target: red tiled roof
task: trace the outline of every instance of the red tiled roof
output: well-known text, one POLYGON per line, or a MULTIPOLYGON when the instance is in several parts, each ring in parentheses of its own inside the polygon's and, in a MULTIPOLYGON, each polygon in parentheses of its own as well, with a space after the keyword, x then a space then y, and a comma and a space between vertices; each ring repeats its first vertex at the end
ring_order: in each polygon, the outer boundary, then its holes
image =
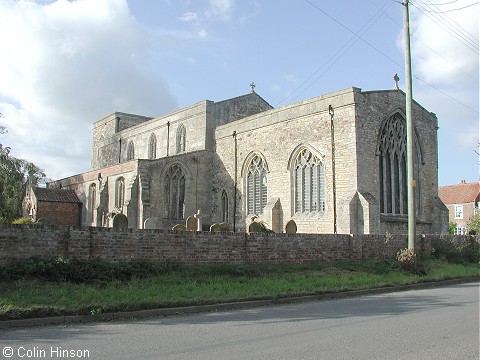
POLYGON ((36 197, 37 201, 53 202, 76 203, 80 203, 79 199, 74 190, 61 189, 41 188, 37 187, 33 189, 33 190, 36 197))
POLYGON ((458 204, 471 203, 477 201, 480 196, 480 182, 476 182, 474 183, 459 183, 461 184, 443 186, 439 187, 439 196, 442 201, 446 204, 458 204))

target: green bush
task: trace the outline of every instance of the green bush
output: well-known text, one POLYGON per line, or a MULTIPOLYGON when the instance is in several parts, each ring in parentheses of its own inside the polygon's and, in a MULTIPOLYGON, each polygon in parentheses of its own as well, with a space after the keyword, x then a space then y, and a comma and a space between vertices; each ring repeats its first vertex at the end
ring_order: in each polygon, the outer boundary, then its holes
POLYGON ((459 236, 453 237, 450 236, 437 239, 434 245, 433 254, 436 258, 442 258, 449 262, 456 263, 476 263, 480 262, 480 243, 474 236, 459 236))
POLYGON ((0 267, 0 278, 5 281, 28 280, 38 280, 54 282, 93 283, 98 283, 100 284, 114 280, 119 281, 128 281, 134 278, 143 278, 154 275, 158 275, 167 273, 175 268, 174 264, 170 262, 156 263, 144 260, 137 260, 126 262, 113 263, 102 260, 94 260, 82 261, 76 258, 48 257, 43 258, 37 257, 33 257, 26 260, 16 261, 4 266, 0 267))

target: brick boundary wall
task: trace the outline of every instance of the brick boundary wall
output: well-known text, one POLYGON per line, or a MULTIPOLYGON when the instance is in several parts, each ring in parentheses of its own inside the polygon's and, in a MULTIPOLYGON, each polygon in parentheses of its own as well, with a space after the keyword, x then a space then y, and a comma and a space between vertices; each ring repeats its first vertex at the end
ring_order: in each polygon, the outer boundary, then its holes
MULTIPOLYGON (((186 265, 214 263, 304 263, 320 261, 353 260, 391 258, 400 250, 407 246, 407 235, 292 234, 183 232, 132 229, 122 230, 110 228, 37 225, 8 225, 0 227, 0 265, 34 256, 41 257, 51 256, 74 257, 84 260, 93 259, 101 259, 114 262, 142 259, 160 262, 167 260, 186 265)), ((418 235, 416 242, 416 251, 430 254, 438 239, 448 237, 450 235, 418 235)), ((480 241, 478 235, 475 241, 480 241)))

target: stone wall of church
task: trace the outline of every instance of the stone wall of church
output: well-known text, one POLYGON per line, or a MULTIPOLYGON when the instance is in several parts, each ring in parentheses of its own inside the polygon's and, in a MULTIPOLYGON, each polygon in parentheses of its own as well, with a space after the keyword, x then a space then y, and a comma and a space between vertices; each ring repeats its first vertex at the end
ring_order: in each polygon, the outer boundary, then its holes
POLYGON ((158 118, 150 118, 121 113, 115 113, 99 121, 94 124, 93 135, 92 169, 96 170, 127 161, 129 144, 133 143, 135 159, 149 159, 149 146, 152 133, 156 138, 156 158, 164 157, 177 154, 177 132, 180 125, 186 126, 186 141, 185 152, 191 152, 205 149, 206 145, 205 139, 206 127, 206 112, 207 102, 203 101, 198 103, 158 118), (123 118, 130 119, 130 123, 120 126, 116 123, 123 118), (136 116, 140 119, 135 123, 136 116))
MULTIPOLYGON (((246 199, 244 195, 246 190, 245 178, 248 165, 246 161, 253 151, 263 156, 268 167, 268 200, 274 205, 279 198, 282 215, 282 230, 292 218, 296 223, 300 233, 333 233, 333 198, 331 118, 329 112, 329 105, 333 106, 334 112, 336 153, 335 158, 336 169, 337 223, 339 233, 350 233, 350 202, 356 190, 355 127, 354 116, 355 112, 354 89, 346 89, 262 113, 219 127, 216 132, 216 158, 214 162, 213 181, 214 189, 227 189, 229 197, 233 200, 235 177, 235 139, 231 134, 236 133, 236 146, 237 200, 236 219, 237 229, 246 229, 253 214, 246 214, 246 199), (294 160, 292 156, 301 146, 305 146, 322 161, 325 167, 326 187, 326 210, 309 213, 294 213, 292 185, 293 179, 292 167, 294 160)), ((271 227, 272 219, 260 214, 256 214, 271 227)), ((212 215, 215 219, 219 218, 218 210, 212 215)), ((231 211, 233 215, 233 204, 230 200, 231 211)))

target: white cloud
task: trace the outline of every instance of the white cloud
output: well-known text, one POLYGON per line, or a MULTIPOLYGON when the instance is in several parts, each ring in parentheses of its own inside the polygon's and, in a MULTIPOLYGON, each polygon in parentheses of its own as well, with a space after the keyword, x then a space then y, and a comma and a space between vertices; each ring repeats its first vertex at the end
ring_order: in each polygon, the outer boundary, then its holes
POLYGON ((214 17, 219 19, 223 21, 228 21, 231 19, 235 5, 235 0, 209 0, 209 7, 206 12, 207 17, 214 17))
POLYGON ((67 176, 87 170, 91 153, 91 123, 115 111, 131 112, 146 115, 158 115, 176 108, 176 100, 161 77, 150 68, 147 50, 147 34, 130 13, 126 0, 80 0, 72 1, 60 0, 43 5, 34 1, 22 1, 0 0, 0 42, 3 46, 0 61, 0 112, 6 117, 0 121, 8 127, 9 133, 2 136, 1 141, 12 147, 12 155, 30 160, 47 171, 47 175, 54 178, 67 176))
MULTIPOLYGON (((478 6, 467 9, 448 12, 441 14, 423 11, 413 11, 412 42, 412 51, 415 68, 414 73, 418 73, 424 80, 432 84, 445 85, 458 88, 470 87, 474 86, 478 88, 479 62, 478 49, 478 33, 479 25, 478 6)), ((462 2, 458 2, 445 6, 428 8, 429 11, 448 11, 459 7, 462 2)))

